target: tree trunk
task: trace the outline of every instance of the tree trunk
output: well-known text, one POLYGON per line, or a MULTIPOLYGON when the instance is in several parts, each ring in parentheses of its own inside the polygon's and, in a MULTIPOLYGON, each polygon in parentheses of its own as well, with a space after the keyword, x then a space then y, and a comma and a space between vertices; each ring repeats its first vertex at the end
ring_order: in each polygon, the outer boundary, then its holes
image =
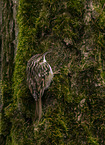
MULTIPOLYGON (((1 25, 0 41, 2 45, 0 45, 0 75, 0 81, 2 77, 2 96, 1 96, 0 97, 0 100, 2 100, 0 106, 1 104, 1 130, 2 138, 0 139, 1 143, 0 144, 5 144, 6 139, 5 138, 6 135, 9 135, 11 126, 10 123, 10 119, 11 118, 7 117, 6 112, 8 115, 8 109, 4 111, 5 107, 6 107, 10 104, 12 96, 12 79, 14 67, 14 60, 15 52, 17 44, 17 31, 16 26, 17 28, 16 19, 16 2, 15 4, 13 0, 1 0, 0 3, 0 27, 1 25), (15 12, 15 13, 13 12, 14 10, 15 12)), ((1 92, 0 90, 0 96, 1 95, 1 92)), ((1 86, 1 82, 0 84, 1 86)))

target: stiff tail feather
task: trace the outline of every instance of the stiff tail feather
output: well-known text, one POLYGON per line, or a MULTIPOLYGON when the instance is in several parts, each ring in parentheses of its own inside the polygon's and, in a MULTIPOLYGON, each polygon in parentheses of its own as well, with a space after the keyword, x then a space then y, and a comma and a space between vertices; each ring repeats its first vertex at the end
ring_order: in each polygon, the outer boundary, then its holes
POLYGON ((36 101, 36 105, 35 114, 35 121, 37 118, 39 113, 37 112, 39 112, 38 107, 38 101, 36 101))
POLYGON ((42 104, 41 100, 41 96, 40 94, 39 101, 39 121, 41 119, 42 111, 42 104))

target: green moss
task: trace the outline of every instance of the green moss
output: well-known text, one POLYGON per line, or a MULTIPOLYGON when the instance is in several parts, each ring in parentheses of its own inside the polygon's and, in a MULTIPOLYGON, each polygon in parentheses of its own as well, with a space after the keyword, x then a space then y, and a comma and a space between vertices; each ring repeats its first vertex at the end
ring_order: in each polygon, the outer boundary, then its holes
MULTIPOLYGON (((60 74, 55 75, 51 86, 48 91, 47 90, 43 99, 43 116, 40 122, 34 121, 34 139, 36 140, 36 144, 84 144, 82 143, 91 144, 98 144, 96 139, 95 139, 91 124, 94 119, 92 103, 94 102, 93 97, 96 92, 95 84, 93 83, 98 82, 94 79, 97 78, 98 70, 99 65, 94 65, 93 61, 86 62, 82 56, 81 58, 80 41, 87 28, 83 21, 84 6, 84 2, 76 1, 67 2, 57 1, 44 1, 41 11, 37 9, 32 8, 31 2, 24 1, 20 1, 19 9, 18 13, 19 33, 19 41, 18 48, 15 61, 14 82, 14 103, 16 104, 17 108, 23 115, 21 121, 25 123, 28 119, 33 121, 34 115, 34 106, 33 99, 30 93, 26 84, 26 66, 27 62, 31 56, 37 53, 41 53, 46 51, 51 48, 57 56, 53 57, 51 61, 48 57, 48 59, 53 69, 55 65, 56 70, 60 69, 60 74), (82 99, 85 99, 85 102, 81 108, 79 104, 82 99), (82 116, 78 122, 78 119, 80 114, 82 116), (91 76, 91 79, 88 75, 88 72, 91 76), (88 86, 91 87, 91 90, 88 89, 88 86), (90 129, 86 128, 90 125, 90 129), (93 89, 94 91, 92 94, 93 89)), ((25 127, 18 127, 17 133, 15 133, 13 138, 19 138, 19 144, 25 144, 27 139, 31 143, 33 137, 29 130, 27 136, 24 134, 27 129, 27 123, 25 127), (28 134, 31 135, 30 139, 28 138, 28 134), (20 132, 22 133, 21 137, 19 136, 20 132)), ((18 123, 14 121, 14 127, 18 123)), ((33 129, 33 125, 29 128, 33 129)))
MULTIPOLYGON (((13 77, 12 76, 11 81, 13 78, 13 84, 11 83, 4 82, 3 87, 3 92, 5 104, 4 106, 3 113, 5 119, 2 123, 3 128, 2 133, 6 136, 7 140, 6 145, 27 145, 42 144, 66 145, 64 144, 72 145, 91 144, 98 145, 104 141, 104 129, 103 124, 105 123, 105 119, 103 117, 104 113, 103 108, 105 103, 104 94, 104 86, 102 82, 104 75, 104 71, 102 67, 103 63, 104 57, 102 57, 102 52, 104 55, 103 45, 104 47, 104 38, 103 33, 100 31, 105 29, 103 27, 104 19, 103 14, 99 17, 99 21, 94 24, 92 20, 90 22, 88 26, 84 22, 85 12, 84 6, 87 1, 73 0, 69 1, 55 0, 45 0, 41 1, 31 0, 20 0, 19 5, 17 17, 18 21, 19 30, 18 41, 18 47, 15 58, 15 65, 13 77), (30 58, 32 56, 38 53, 42 53, 47 51, 52 49, 52 53, 46 57, 54 72, 59 70, 59 73, 55 74, 52 82, 50 87, 45 92, 42 98, 43 110, 43 115, 40 121, 34 120, 35 106, 35 102, 28 88, 26 80, 26 68, 27 62, 30 58), (6 120, 10 123, 10 128, 8 128, 8 124, 5 124, 6 120), (84 57, 85 52, 89 53, 88 57, 84 57), (87 47, 92 49, 88 52, 87 47), (13 91, 12 93, 11 85, 13 85, 13 91), (10 97, 8 101, 8 96, 10 97), (88 43, 87 45, 85 41, 88 43)), ((6 78, 6 68, 4 68, 5 76, 6 78)), ((3 56, 6 58, 6 55, 3 56)))

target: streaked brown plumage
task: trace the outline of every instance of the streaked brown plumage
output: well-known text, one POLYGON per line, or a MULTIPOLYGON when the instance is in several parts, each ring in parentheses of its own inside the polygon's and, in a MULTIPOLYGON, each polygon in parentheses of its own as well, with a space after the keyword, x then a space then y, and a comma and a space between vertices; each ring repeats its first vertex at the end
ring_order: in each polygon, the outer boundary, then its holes
POLYGON ((51 82, 53 78, 53 74, 51 66, 49 65, 45 59, 45 55, 49 52, 47 52, 42 55, 41 54, 37 54, 32 57, 31 58, 28 62, 27 65, 27 71, 26 69, 27 75, 27 80, 30 91, 35 100, 36 104, 35 117, 38 115, 39 115, 39 120, 40 120, 42 112, 42 110, 41 97, 43 96, 45 89, 47 89, 50 85, 51 82), (39 108, 38 105, 38 101, 39 103, 39 108))

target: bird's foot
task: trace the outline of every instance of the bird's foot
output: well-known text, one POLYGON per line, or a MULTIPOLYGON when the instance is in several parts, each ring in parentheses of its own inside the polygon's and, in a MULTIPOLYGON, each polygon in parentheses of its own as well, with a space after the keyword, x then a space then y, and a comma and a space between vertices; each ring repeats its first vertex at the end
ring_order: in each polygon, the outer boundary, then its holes
POLYGON ((58 70, 53 73, 55 75, 56 74, 60 74, 60 70, 58 70))

